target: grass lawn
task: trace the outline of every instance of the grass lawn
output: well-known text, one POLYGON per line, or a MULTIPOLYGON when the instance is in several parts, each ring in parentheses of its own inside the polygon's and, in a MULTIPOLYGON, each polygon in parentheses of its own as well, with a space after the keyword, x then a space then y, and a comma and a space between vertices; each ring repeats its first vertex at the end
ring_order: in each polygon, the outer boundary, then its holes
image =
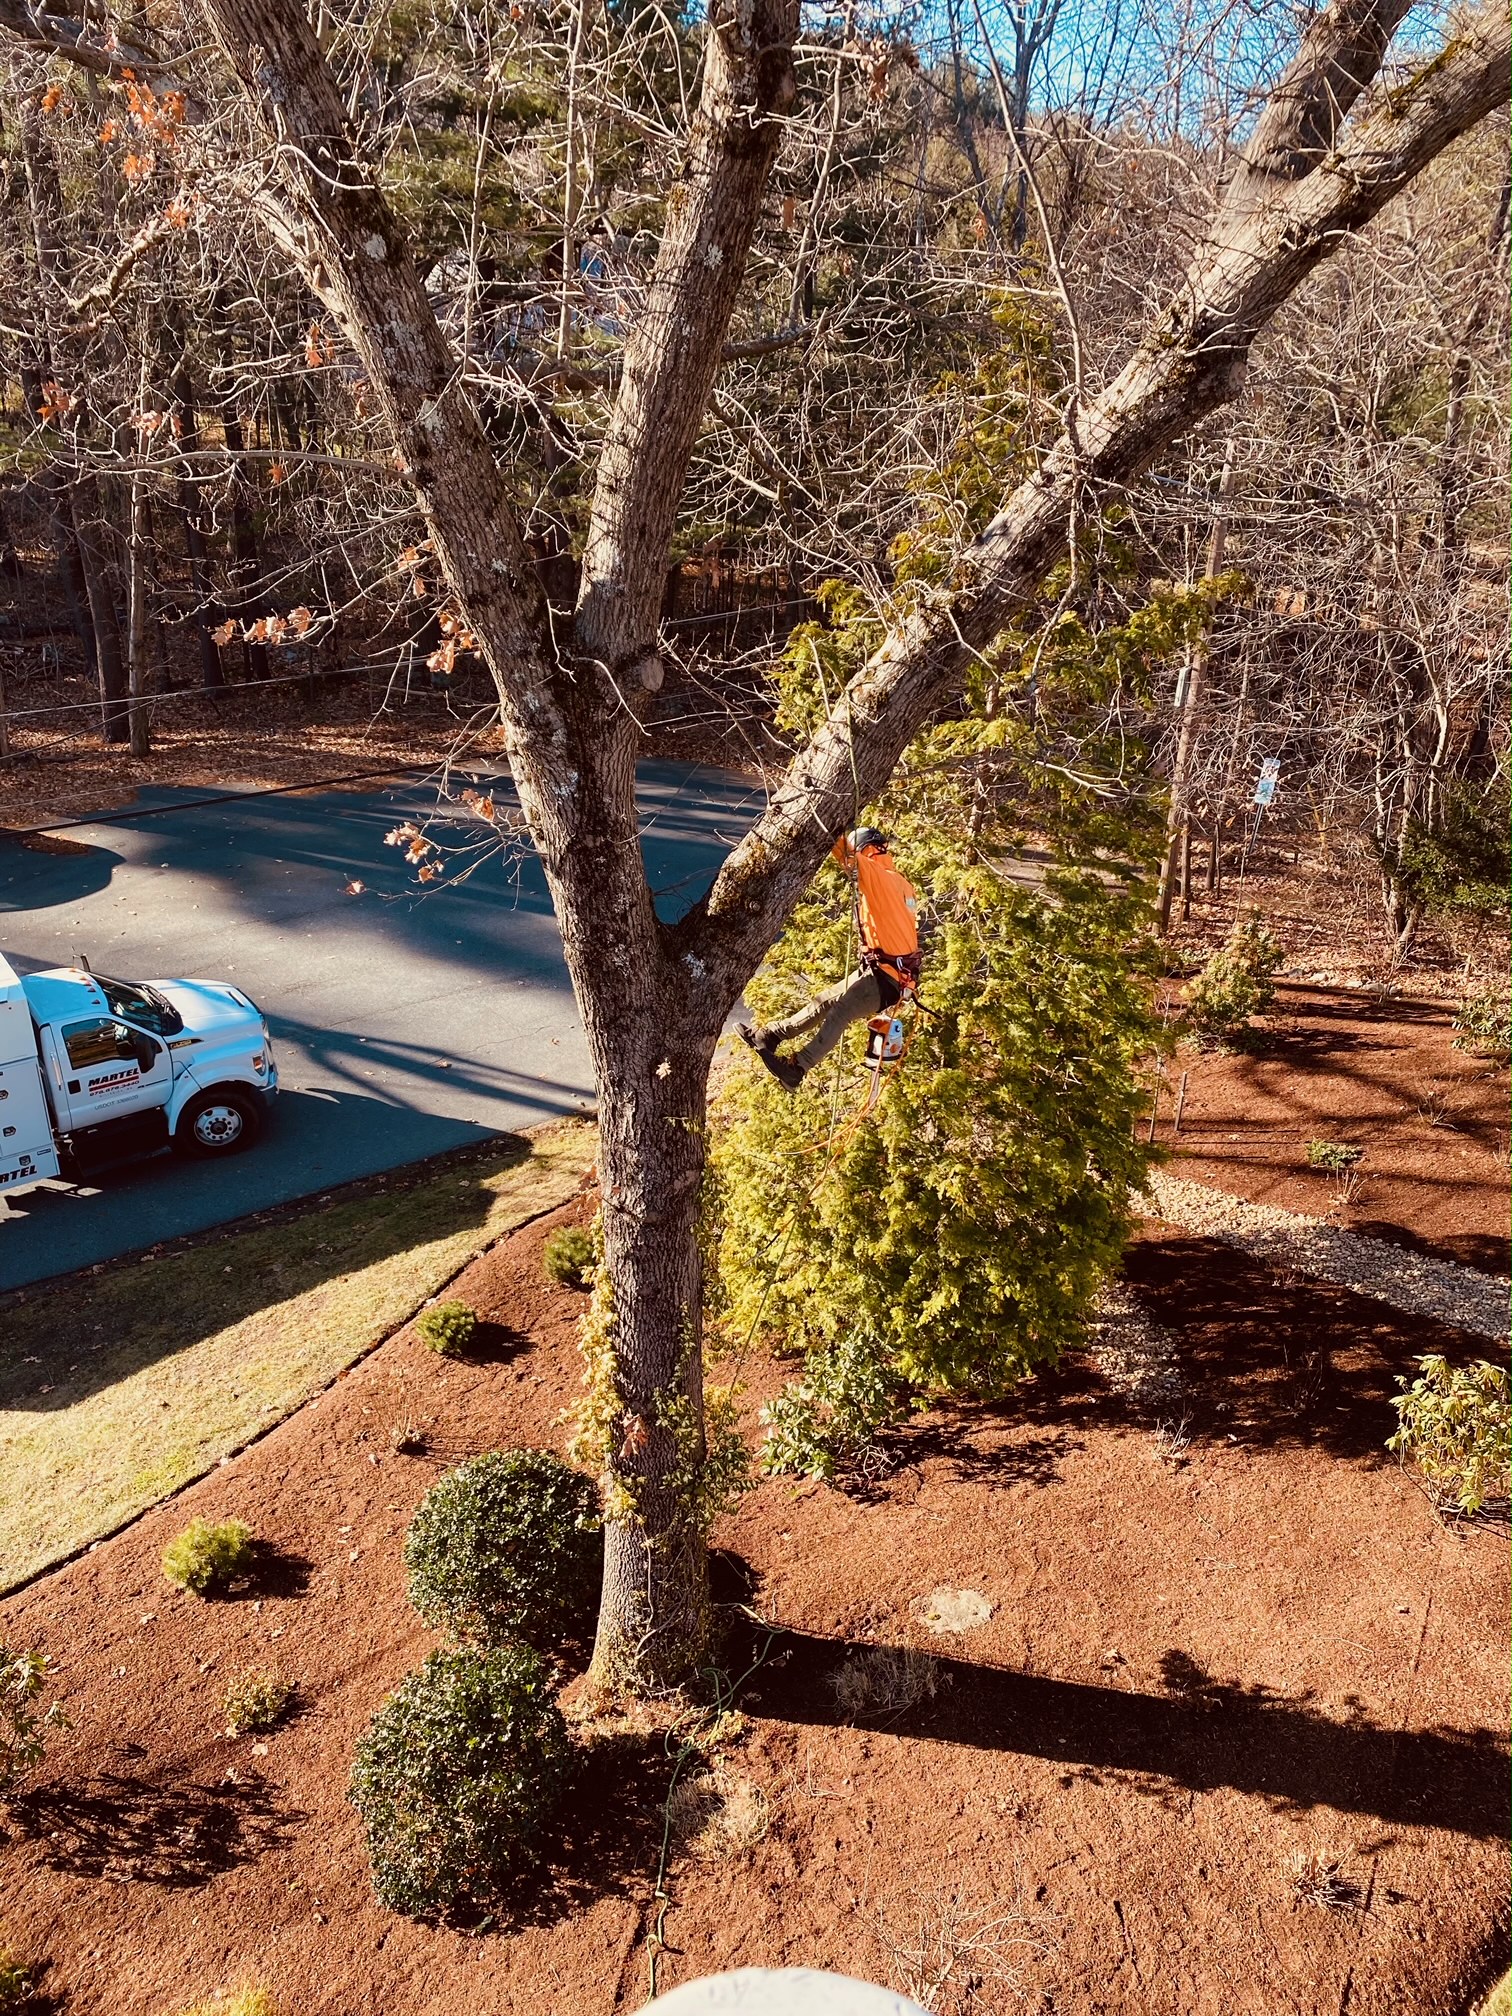
POLYGON ((0 1299, 0 1591, 7 1590, 131 1519, 273 1425, 408 1318, 470 1259, 514 1227, 565 1200, 595 1162, 596 1133, 584 1123, 567 1122, 343 1189, 233 1227, 0 1299))
POLYGON ((1474 2016, 1512 2016, 1512 1974, 1504 1976, 1495 1988, 1478 2008, 1474 2016))

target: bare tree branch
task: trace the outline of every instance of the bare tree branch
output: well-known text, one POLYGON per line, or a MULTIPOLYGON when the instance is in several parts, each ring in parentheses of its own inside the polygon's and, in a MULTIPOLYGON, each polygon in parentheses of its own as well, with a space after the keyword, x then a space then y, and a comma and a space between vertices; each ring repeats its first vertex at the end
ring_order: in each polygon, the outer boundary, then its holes
POLYGON ((63 58, 96 75, 117 76, 128 70, 144 75, 157 74, 169 66, 139 48, 113 39, 107 47, 87 39, 84 25, 52 11, 24 6, 21 0, 0 0, 0 35, 7 35, 33 48, 63 58))
POLYGON ((1075 452, 1064 438, 957 561, 954 591, 906 615, 848 689, 841 703, 790 767, 767 810, 726 862, 701 912, 685 920, 678 935, 733 999, 855 808, 879 792, 908 742, 953 689, 965 659, 1030 607, 1035 589, 1064 546, 1072 489, 1078 478, 1097 487, 1127 482, 1206 415, 1238 396, 1253 340, 1308 272, 1375 215, 1456 137, 1508 98, 1511 43, 1506 15, 1498 9, 1483 9, 1454 41, 1397 88, 1377 88, 1354 130, 1320 163, 1304 150, 1293 155, 1309 172, 1239 218, 1225 207, 1194 260, 1179 294, 1106 392, 1083 410, 1075 452))
POLYGON ((576 646, 616 670, 646 656, 654 642, 668 547, 689 458, 716 374, 780 132, 779 118, 796 95, 791 49, 798 19, 796 0, 758 0, 751 6, 732 4, 710 8, 702 101, 689 141, 689 168, 668 202, 668 217, 644 311, 627 340, 619 393, 601 458, 584 558, 576 624, 576 646))

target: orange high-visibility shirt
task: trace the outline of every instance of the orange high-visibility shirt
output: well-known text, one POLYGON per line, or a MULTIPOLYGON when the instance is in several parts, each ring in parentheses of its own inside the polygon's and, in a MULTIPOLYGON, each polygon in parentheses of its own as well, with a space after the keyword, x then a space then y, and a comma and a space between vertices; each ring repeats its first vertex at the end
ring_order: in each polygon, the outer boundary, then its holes
POLYGON ((915 889, 896 868, 889 853, 873 846, 856 854, 843 836, 836 844, 833 856, 847 872, 854 868, 857 876, 859 920, 862 939, 868 950, 885 955, 900 956, 918 952, 917 912, 919 903, 915 889))

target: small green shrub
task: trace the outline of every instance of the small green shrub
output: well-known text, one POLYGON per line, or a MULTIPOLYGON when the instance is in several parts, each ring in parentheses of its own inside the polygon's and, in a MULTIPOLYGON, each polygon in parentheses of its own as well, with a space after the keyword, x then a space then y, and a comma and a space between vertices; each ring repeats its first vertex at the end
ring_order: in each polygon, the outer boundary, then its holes
POLYGON ((289 1712, 297 1691, 294 1684, 270 1672, 249 1669, 230 1682, 224 1697, 225 1728, 228 1735, 235 1736, 265 1732, 277 1726, 289 1712))
POLYGON ((484 1455, 466 1462, 437 1481, 422 1500, 406 1536, 404 1555, 412 1603, 427 1622, 474 1643, 495 1647, 517 1638, 546 1652, 590 1622, 602 1558, 598 1494, 591 1480, 547 1451, 522 1449, 484 1455))
POLYGON ((0 2016, 10 2016, 10 2012, 20 2010, 33 1992, 33 1971, 7 1947, 0 1945, 0 2016))
POLYGON ((586 1229, 575 1226, 559 1227, 547 1238, 543 1251, 543 1267, 548 1278, 556 1283, 585 1291, 590 1285, 597 1258, 593 1238, 586 1229))
POLYGON ((545 1662, 527 1647, 437 1650, 382 1704, 356 1749, 349 1794, 364 1823, 375 1891, 384 1906, 417 1918, 494 1902, 508 1878, 538 1858, 543 1833, 559 1802, 571 1766, 568 1738, 545 1662))
POLYGON ((1512 1050, 1512 1004, 1500 990, 1493 987, 1467 994, 1459 1003, 1453 1024, 1455 1047, 1475 1055, 1490 1058, 1506 1058, 1512 1050))
POLYGON ((1335 1174, 1343 1173, 1359 1162, 1363 1155, 1363 1149, 1355 1145, 1314 1140, 1308 1143, 1307 1158, 1310 1167, 1335 1174))
POLYGON ((1385 1446, 1417 1466, 1441 1502, 1467 1514, 1477 1514, 1489 1500, 1507 1497, 1512 1437, 1512 1406, 1507 1369, 1484 1360, 1452 1369, 1441 1355, 1419 1357, 1417 1379, 1396 1381, 1405 1390, 1392 1398, 1400 1424, 1385 1446))
POLYGON ((50 1677, 52 1664, 48 1656, 36 1650, 14 1650, 0 1643, 0 1797, 4 1796, 26 1772, 42 1761, 50 1733, 69 1726, 62 1705, 54 1701, 45 1710, 40 1707, 40 1696, 50 1677))
POLYGON ((1285 955, 1279 942, 1265 926, 1258 911, 1252 910, 1244 920, 1237 922, 1222 948, 1214 954, 1187 989, 1187 1020, 1200 1037, 1213 1042, 1231 1040, 1246 1028, 1252 1016, 1266 1009, 1274 998, 1274 976, 1285 955))
POLYGON ((416 1323, 417 1333, 427 1347, 443 1356, 459 1356, 472 1341, 477 1327, 476 1313, 461 1299, 436 1304, 422 1313, 416 1323))
POLYGON ((880 1431, 901 1417, 906 1408, 908 1389, 886 1358, 854 1332, 831 1347, 809 1353, 803 1373, 761 1410, 766 1433, 761 1453, 762 1467, 769 1472, 829 1479, 862 1463, 880 1431))
POLYGON ((196 2004, 182 2012, 182 2016, 282 2016, 281 2006, 277 2004, 267 1990, 259 1986, 245 1986, 224 1995, 217 1995, 196 2004))
POLYGON ((166 1547, 162 1559, 163 1574, 171 1583, 201 1596, 224 1587, 249 1569, 254 1554, 251 1530, 242 1522, 232 1518, 214 1525, 197 1517, 166 1547))
POLYGON ((1437 916, 1461 912, 1485 915, 1507 910, 1509 881, 1508 806, 1506 782, 1502 781, 1483 790, 1462 782, 1448 784, 1432 822, 1410 819, 1395 861, 1395 878, 1407 902, 1437 916))

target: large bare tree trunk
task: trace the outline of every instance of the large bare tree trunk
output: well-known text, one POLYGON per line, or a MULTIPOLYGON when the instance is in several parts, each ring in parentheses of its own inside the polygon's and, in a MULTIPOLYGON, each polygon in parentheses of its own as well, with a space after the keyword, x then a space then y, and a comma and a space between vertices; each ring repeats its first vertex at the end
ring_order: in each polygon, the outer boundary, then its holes
MULTIPOLYGON (((639 707, 660 681, 656 624, 669 540, 695 436, 711 390, 792 84, 796 0, 756 0, 710 8, 701 103, 644 311, 633 330, 599 472, 573 628, 556 635, 504 483, 394 218, 348 132, 341 99, 298 0, 205 0, 215 31, 277 158, 260 196, 263 218, 360 355, 455 602, 491 666, 519 795, 550 884, 599 1085, 609 1342, 605 1364, 610 1524, 595 1671, 604 1683, 654 1689, 685 1678, 704 1650, 707 1611, 702 1538, 690 1485, 698 1472, 701 1291, 696 1234, 707 1068, 724 1019, 852 811, 879 791, 919 726, 954 692, 965 661, 1025 610, 1066 546, 1068 525, 1241 389, 1249 347, 1274 311, 1344 236, 1360 228, 1432 158, 1507 93, 1507 22, 1478 14, 1415 79, 1373 100, 1353 133, 1339 136, 1341 114, 1375 66, 1322 61, 1313 31, 1299 74, 1284 80, 1290 110, 1270 121, 1262 196, 1226 203, 1174 300, 1116 378, 957 561, 950 591, 902 616, 775 791, 764 816, 726 862, 709 896, 674 928, 656 921, 639 850, 634 792, 639 707)), ((1353 2, 1326 10, 1335 43, 1383 48, 1396 12, 1353 2)))

